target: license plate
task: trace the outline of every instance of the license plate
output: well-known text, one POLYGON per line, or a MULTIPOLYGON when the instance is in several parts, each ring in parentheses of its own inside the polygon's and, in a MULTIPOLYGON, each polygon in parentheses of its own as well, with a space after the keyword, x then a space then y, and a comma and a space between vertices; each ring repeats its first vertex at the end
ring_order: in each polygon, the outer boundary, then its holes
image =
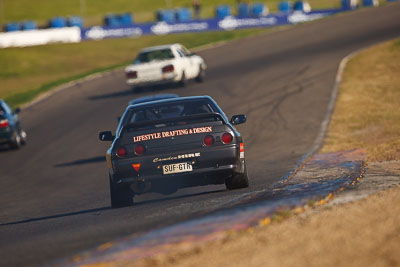
POLYGON ((163 165, 163 173, 164 175, 169 174, 180 173, 185 172, 189 172, 193 170, 191 165, 192 164, 184 162, 186 163, 180 163, 165 165, 163 165))

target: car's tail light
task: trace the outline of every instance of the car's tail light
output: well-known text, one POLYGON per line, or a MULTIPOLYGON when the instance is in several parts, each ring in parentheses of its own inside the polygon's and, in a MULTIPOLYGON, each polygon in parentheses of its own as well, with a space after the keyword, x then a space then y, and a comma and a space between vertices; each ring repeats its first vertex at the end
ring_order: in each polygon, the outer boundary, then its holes
POLYGON ((5 128, 9 126, 10 125, 8 120, 6 119, 2 119, 4 120, 0 120, 0 128, 5 128))
POLYGON ((127 155, 127 150, 123 147, 119 147, 117 150, 116 155, 120 158, 125 158, 127 155))
POLYGON ((146 150, 145 146, 141 144, 136 144, 134 150, 136 155, 142 155, 144 154, 146 150))
POLYGON ((214 137, 211 135, 206 135, 203 140, 204 145, 209 146, 213 145, 215 141, 214 137))
POLYGON ((174 70, 174 65, 170 64, 170 65, 165 66, 162 68, 162 72, 165 73, 173 72, 174 70))
POLYGON ((225 144, 230 144, 232 142, 233 138, 233 136, 229 133, 224 133, 221 137, 222 142, 225 144))
POLYGON ((137 71, 129 71, 127 72, 126 73, 126 77, 129 79, 133 79, 137 78, 137 71))

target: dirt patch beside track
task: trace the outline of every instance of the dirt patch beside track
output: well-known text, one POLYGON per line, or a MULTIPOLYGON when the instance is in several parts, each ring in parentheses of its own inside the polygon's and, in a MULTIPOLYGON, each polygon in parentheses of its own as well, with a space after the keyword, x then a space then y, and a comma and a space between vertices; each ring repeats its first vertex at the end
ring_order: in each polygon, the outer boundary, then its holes
POLYGON ((400 160, 389 162, 378 162, 369 164, 365 176, 355 189, 346 191, 338 195, 329 204, 312 209, 308 209, 298 216, 294 216, 280 223, 271 223, 270 225, 231 235, 220 241, 200 246, 183 246, 171 248, 171 252, 167 255, 161 255, 135 263, 135 266, 269 266, 400 266, 400 209, 400 160))

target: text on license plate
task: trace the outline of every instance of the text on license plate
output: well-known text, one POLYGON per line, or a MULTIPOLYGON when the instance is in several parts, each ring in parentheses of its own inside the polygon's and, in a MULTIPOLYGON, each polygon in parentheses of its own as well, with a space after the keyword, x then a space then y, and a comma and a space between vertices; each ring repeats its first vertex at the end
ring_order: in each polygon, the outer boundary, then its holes
POLYGON ((176 173, 189 172, 193 170, 191 165, 192 164, 184 162, 186 163, 180 163, 165 165, 163 165, 163 174, 171 174, 176 173))

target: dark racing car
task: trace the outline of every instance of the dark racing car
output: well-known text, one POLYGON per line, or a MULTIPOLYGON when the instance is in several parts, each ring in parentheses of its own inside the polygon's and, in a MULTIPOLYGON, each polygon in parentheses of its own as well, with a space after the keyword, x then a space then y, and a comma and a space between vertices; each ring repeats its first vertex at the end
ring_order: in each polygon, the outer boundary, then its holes
POLYGON ((106 154, 107 163, 109 170, 111 204, 113 208, 132 205, 134 195, 150 192, 169 194, 176 192, 180 188, 214 184, 225 184, 229 190, 248 187, 248 178, 244 154, 244 145, 242 137, 233 126, 247 121, 245 115, 235 115, 229 120, 213 99, 208 96, 198 96, 196 97, 182 97, 146 102, 128 106, 121 119, 115 136, 109 131, 102 132, 98 135, 101 141, 113 141, 106 154))

